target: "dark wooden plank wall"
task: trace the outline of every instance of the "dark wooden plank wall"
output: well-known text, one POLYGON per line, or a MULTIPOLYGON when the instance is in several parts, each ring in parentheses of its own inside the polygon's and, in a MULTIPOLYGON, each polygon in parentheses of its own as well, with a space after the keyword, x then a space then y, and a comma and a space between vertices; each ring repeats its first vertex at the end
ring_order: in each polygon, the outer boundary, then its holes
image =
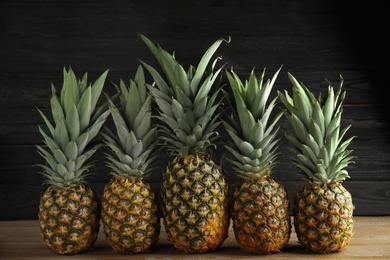
MULTIPOLYGON (((156 62, 138 36, 141 32, 168 50, 175 51, 177 59, 186 67, 190 64, 196 65, 204 51, 217 39, 231 37, 231 43, 223 43, 217 53, 243 77, 247 77, 251 69, 255 67, 258 73, 265 67, 269 78, 283 63, 283 68, 273 91, 291 88, 287 76, 287 70, 314 91, 326 91, 325 77, 338 87, 340 73, 345 79, 344 88, 347 92, 343 116, 343 125, 353 124, 347 136, 358 136, 350 147, 358 158, 348 169, 351 177, 344 183, 353 195, 356 215, 390 215, 390 158, 388 116, 389 104, 384 94, 389 88, 388 77, 389 65, 385 42, 381 40, 387 33, 382 24, 388 14, 389 8, 378 3, 374 7, 359 5, 355 2, 287 0, 273 1, 257 0, 247 1, 218 0, 190 1, 107 1, 103 0, 85 1, 21 1, 5 0, 0 3, 0 170, 0 219, 36 219, 39 196, 46 187, 41 185, 42 177, 32 165, 43 162, 34 145, 43 143, 36 126, 44 124, 35 107, 48 112, 51 82, 60 89, 62 82, 62 68, 71 66, 80 78, 87 71, 91 82, 106 69, 110 69, 109 80, 116 82, 121 78, 127 81, 134 76, 140 58, 155 66, 156 62)), ((273 176, 285 185, 291 198, 303 183, 294 173, 285 153, 285 143, 282 141, 278 165, 273 176)), ((97 175, 90 180, 99 194, 110 177, 104 165, 97 164, 97 175)), ((162 154, 161 169, 150 180, 158 192, 161 179, 161 172, 168 158, 162 154)), ((226 168, 229 182, 232 188, 239 183, 239 179, 233 175, 232 171, 226 168)), ((217 160, 221 158, 223 151, 219 150, 214 154, 217 160)), ((108 83, 105 91, 110 92, 114 88, 108 83)))

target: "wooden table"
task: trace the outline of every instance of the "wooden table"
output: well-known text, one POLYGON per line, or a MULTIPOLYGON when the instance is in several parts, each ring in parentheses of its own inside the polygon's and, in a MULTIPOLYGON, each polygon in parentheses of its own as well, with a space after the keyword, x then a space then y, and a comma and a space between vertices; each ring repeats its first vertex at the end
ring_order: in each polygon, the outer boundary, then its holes
POLYGON ((162 227, 159 242, 151 252, 129 256, 115 253, 107 244, 103 233, 100 233, 98 240, 95 244, 93 250, 75 255, 70 255, 64 256, 55 254, 44 245, 39 231, 38 221, 34 220, 30 221, 6 221, 0 222, 0 259, 119 259, 123 258, 136 259, 205 259, 252 259, 262 257, 269 259, 349 259, 357 258, 366 259, 390 259, 390 216, 366 217, 356 216, 354 229, 355 233, 349 245, 340 252, 328 254, 315 254, 307 252, 297 241, 296 235, 293 230, 289 243, 282 252, 263 256, 249 254, 241 250, 235 240, 231 227, 229 236, 221 248, 207 254, 187 254, 177 251, 166 239, 166 233, 162 227))

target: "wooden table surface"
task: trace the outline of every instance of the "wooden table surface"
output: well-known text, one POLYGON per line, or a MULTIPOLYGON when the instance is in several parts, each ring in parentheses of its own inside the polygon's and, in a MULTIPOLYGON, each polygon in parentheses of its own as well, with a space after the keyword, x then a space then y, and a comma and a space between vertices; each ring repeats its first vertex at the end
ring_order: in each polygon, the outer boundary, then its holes
POLYGON ((201 259, 205 258, 210 259, 252 259, 260 257, 265 257, 268 259, 350 259, 358 258, 365 259, 390 259, 390 216, 367 217, 355 216, 354 236, 348 246, 339 252, 328 254, 315 254, 307 252, 298 242, 294 230, 288 244, 281 252, 263 256, 249 254, 241 250, 235 240, 232 229, 229 230, 229 236, 222 246, 213 252, 205 254, 187 254, 177 251, 166 239, 166 234, 163 227, 162 229, 158 243, 151 252, 133 255, 124 255, 115 253, 107 244, 103 233, 101 232, 97 241, 92 250, 75 255, 57 255, 50 250, 43 244, 37 220, 27 221, 4 221, 0 222, 0 259, 119 259, 123 258, 136 259, 201 259))

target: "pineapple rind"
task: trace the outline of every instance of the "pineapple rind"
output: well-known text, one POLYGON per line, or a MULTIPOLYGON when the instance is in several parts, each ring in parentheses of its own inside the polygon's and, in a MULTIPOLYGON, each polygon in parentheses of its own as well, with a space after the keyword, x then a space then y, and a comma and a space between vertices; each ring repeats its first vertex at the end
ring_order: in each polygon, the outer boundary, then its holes
POLYGON ((140 178, 118 177, 111 178, 109 183, 105 185, 102 197, 102 220, 104 233, 109 244, 115 252, 123 254, 130 254, 146 252, 150 250, 157 242, 160 234, 160 219, 158 216, 158 209, 156 197, 150 184, 146 183, 140 178))
POLYGON ((328 185, 318 185, 313 183, 302 187, 298 192, 294 200, 294 224, 298 239, 300 243, 311 251, 321 253, 328 253, 341 250, 348 245, 353 236, 353 211, 354 207, 351 194, 343 187, 341 183, 337 183, 328 185))
POLYGON ((198 154, 184 157, 178 156, 169 164, 163 177, 162 192, 164 205, 163 209, 165 230, 167 231, 167 238, 172 244, 182 252, 191 253, 205 253, 210 252, 221 246, 228 236, 229 217, 228 206, 228 185, 222 173, 221 167, 213 162, 208 154, 198 154))
POLYGON ((289 202, 288 195, 283 185, 276 182, 269 176, 256 179, 246 179, 240 186, 236 188, 233 194, 232 209, 233 228, 235 237, 239 244, 241 249, 252 254, 268 254, 278 252, 287 245, 290 238, 291 230, 291 223, 289 213, 289 202))
POLYGON ((74 187, 61 188, 52 186, 48 187, 41 197, 39 207, 39 223, 44 243, 54 252, 58 254, 76 254, 90 249, 96 241, 98 236, 100 223, 100 215, 98 199, 97 195, 88 184, 82 184, 74 187))

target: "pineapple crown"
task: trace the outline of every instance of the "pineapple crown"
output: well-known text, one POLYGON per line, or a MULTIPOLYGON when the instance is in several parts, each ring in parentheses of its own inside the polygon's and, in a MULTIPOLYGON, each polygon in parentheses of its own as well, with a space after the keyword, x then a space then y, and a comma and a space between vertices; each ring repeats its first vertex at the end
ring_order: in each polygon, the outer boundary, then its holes
POLYGON ((213 145, 218 135, 216 129, 220 122, 218 119, 220 115, 217 110, 221 102, 217 100, 221 78, 220 75, 221 68, 213 73, 218 57, 210 66, 209 63, 216 50, 224 40, 222 39, 217 40, 206 52, 199 63, 197 68, 190 66, 187 73, 176 59, 174 55, 170 54, 158 45, 153 43, 146 37, 141 34, 141 39, 145 42, 161 66, 165 79, 151 66, 141 61, 142 65, 147 69, 155 81, 153 85, 148 85, 150 92, 159 108, 159 116, 156 117, 164 124, 159 128, 161 132, 160 140, 167 147, 171 154, 184 156, 195 153, 204 153, 213 145), (217 88, 215 92, 210 95, 213 86, 217 88))
POLYGON ((265 68, 258 78, 257 78, 253 69, 250 75, 244 84, 233 70, 226 72, 233 95, 233 99, 228 92, 223 91, 225 98, 228 102, 232 110, 232 114, 222 121, 231 139, 225 146, 228 151, 233 155, 233 159, 228 159, 233 166, 238 175, 246 179, 254 179, 269 175, 276 162, 274 161, 277 155, 276 150, 279 139, 275 139, 279 128, 276 124, 283 114, 282 112, 276 114, 272 122, 269 122, 277 97, 272 100, 266 108, 267 100, 268 100, 275 81, 281 69, 281 67, 274 75, 272 79, 264 82, 265 68))
POLYGON ((291 157, 293 165, 300 169, 299 173, 305 178, 317 184, 326 184, 344 181, 349 175, 345 168, 350 164, 355 156, 350 155, 352 151, 347 148, 355 137, 353 136, 343 142, 342 141, 345 134, 351 126, 350 124, 341 130, 340 127, 342 112, 342 104, 345 98, 346 92, 342 91, 343 79, 340 74, 340 86, 335 93, 333 87, 328 80, 328 90, 326 96, 319 95, 318 100, 302 82, 298 82, 292 74, 288 73, 289 80, 292 84, 292 97, 286 91, 278 93, 281 101, 285 107, 284 113, 292 127, 292 130, 286 132, 286 137, 291 144, 290 149, 294 156, 291 157))
POLYGON ((51 111, 54 123, 52 124, 42 111, 38 109, 49 131, 48 135, 39 125, 39 130, 44 139, 44 143, 48 149, 45 149, 42 145, 37 145, 38 152, 45 160, 47 164, 36 164, 43 169, 42 173, 45 178, 44 184, 52 185, 62 188, 69 187, 73 187, 80 183, 85 182, 85 178, 93 173, 88 172, 94 163, 86 161, 100 148, 101 144, 97 144, 91 147, 87 147, 90 142, 99 132, 106 119, 109 114, 105 105, 97 108, 97 103, 102 91, 108 73, 108 69, 92 85, 87 83, 87 73, 85 73, 82 79, 78 80, 70 67, 68 71, 64 68, 63 71, 63 86, 59 97, 56 93, 56 89, 52 83, 51 111))
POLYGON ((143 68, 139 66, 134 79, 127 86, 121 79, 119 86, 115 85, 120 101, 117 107, 110 98, 108 99, 109 107, 116 130, 116 134, 106 127, 102 134, 105 139, 105 143, 110 149, 111 153, 106 153, 106 158, 110 161, 106 163, 112 170, 112 175, 128 178, 140 178, 148 176, 155 168, 149 167, 156 158, 150 156, 155 146, 155 138, 157 127, 152 127, 151 120, 152 116, 151 109, 152 98, 147 91, 143 68))

